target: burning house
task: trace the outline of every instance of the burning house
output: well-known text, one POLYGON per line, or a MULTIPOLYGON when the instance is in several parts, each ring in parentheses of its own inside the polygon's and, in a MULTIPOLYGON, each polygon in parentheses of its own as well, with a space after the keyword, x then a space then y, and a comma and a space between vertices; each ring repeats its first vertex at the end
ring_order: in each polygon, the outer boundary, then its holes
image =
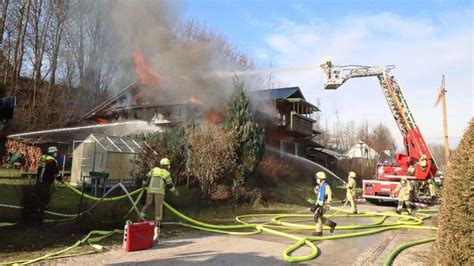
POLYGON ((257 120, 265 129, 266 134, 265 139, 266 145, 280 150, 281 153, 290 153, 299 156, 306 156, 306 141, 319 133, 312 128, 315 122, 312 114, 319 111, 318 107, 306 101, 306 100, 299 87, 292 87, 288 88, 283 88, 254 91, 249 92, 250 96, 257 104, 257 120))
POLYGON ((150 88, 137 81, 123 89, 118 93, 83 116, 82 120, 87 121, 94 121, 100 124, 130 120, 141 120, 150 122, 156 125, 167 126, 173 126, 177 124, 195 119, 195 115, 201 111, 199 99, 192 97, 186 100, 173 99, 164 93, 158 100, 152 101, 142 92, 150 88))
MULTIPOLYGON (((162 127, 172 127, 183 122, 197 120, 201 119, 205 122, 221 122, 223 118, 222 112, 213 109, 203 110, 204 102, 196 96, 189 95, 189 91, 182 87, 176 88, 174 84, 172 85, 155 73, 151 67, 146 64, 140 52, 137 50, 134 55, 135 66, 138 79, 98 106, 83 116, 82 121, 92 121, 101 124, 131 120, 140 120, 149 122, 162 127)), ((180 86, 189 86, 188 81, 180 86)))
POLYGON ((314 141, 314 137, 321 133, 313 129, 315 122, 314 116, 315 112, 319 112, 320 109, 306 100, 299 87, 284 88, 272 89, 257 91, 251 91, 250 96, 257 104, 257 120, 265 129, 265 142, 267 146, 279 151, 281 154, 288 153, 307 158, 332 170, 337 169, 337 163, 343 156, 325 147, 314 141))

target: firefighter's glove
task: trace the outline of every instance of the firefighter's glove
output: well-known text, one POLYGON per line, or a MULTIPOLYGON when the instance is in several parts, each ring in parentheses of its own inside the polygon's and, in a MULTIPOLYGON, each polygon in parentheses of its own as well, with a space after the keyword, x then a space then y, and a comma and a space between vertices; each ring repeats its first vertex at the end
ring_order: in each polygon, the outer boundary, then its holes
POLYGON ((314 214, 314 212, 318 212, 322 206, 318 204, 317 204, 315 205, 311 208, 312 213, 313 212, 314 214))
POLYGON ((307 198, 306 200, 309 204, 313 205, 317 203, 316 202, 314 199, 307 198))
POLYGON ((173 192, 175 196, 179 196, 179 192, 176 190, 173 192))

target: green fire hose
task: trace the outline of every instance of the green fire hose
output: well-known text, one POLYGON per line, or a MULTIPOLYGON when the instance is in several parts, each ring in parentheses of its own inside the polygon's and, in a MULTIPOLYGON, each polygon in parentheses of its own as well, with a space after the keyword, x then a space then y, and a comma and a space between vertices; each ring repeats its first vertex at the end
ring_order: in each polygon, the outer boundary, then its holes
MULTIPOLYGON (((315 229, 314 225, 302 224, 298 222, 312 221, 313 214, 248 214, 235 217, 237 224, 227 225, 218 225, 201 222, 185 215, 164 202, 165 207, 185 222, 170 223, 208 232, 235 235, 255 235, 263 232, 274 235, 294 240, 296 242, 283 251, 282 256, 287 262, 300 262, 314 259, 321 253, 313 242, 317 241, 359 237, 379 233, 390 230, 410 229, 437 230, 436 226, 423 226, 423 221, 431 217, 429 213, 437 210, 428 210, 416 212, 416 216, 402 215, 391 212, 365 212, 357 214, 350 214, 342 208, 332 207, 337 213, 325 215, 326 217, 341 218, 376 218, 373 222, 365 224, 342 225, 336 226, 336 231, 359 230, 363 231, 323 236, 309 236, 285 232, 283 230, 293 230, 310 231, 315 229), (297 256, 291 254, 305 245, 310 249, 309 254, 297 256), (264 222, 250 222, 255 219, 260 220, 264 219, 264 222)), ((123 230, 114 230, 112 231, 93 231, 73 245, 57 252, 47 254, 36 259, 2 263, 0 264, 30 264, 44 260, 83 255, 102 251, 103 247, 96 243, 114 234, 122 234, 123 230), (83 253, 64 254, 83 244, 89 244, 94 250, 83 253)), ((132 206, 130 210, 124 217, 128 216, 133 210, 138 211, 136 206, 143 194, 144 189, 139 189, 130 193, 123 187, 126 194, 118 197, 99 198, 84 193, 85 198, 95 201, 115 201, 129 197, 132 206), (134 201, 130 196, 138 194, 134 201)), ((403 250, 412 246, 434 241, 435 237, 418 240, 401 245, 391 252, 384 261, 384 265, 391 265, 396 256, 403 250)), ((82 194, 79 190, 66 183, 66 187, 77 194, 82 194)), ((16 223, 3 223, 3 226, 9 226, 16 223)), ((328 229, 325 225, 324 229, 328 229)))

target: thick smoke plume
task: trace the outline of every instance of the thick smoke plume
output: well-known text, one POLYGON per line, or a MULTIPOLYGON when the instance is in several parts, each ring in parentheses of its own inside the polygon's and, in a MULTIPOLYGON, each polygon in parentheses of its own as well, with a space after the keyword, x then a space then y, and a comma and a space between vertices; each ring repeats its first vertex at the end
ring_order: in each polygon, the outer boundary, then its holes
POLYGON ((106 31, 109 36, 111 48, 116 51, 117 61, 124 69, 122 74, 123 84, 139 78, 133 67, 133 54, 141 53, 143 59, 161 79, 155 85, 147 87, 144 91, 144 96, 152 102, 160 104, 168 103, 185 103, 192 99, 196 99, 209 108, 221 106, 229 94, 231 86, 232 77, 220 77, 211 74, 218 70, 241 70, 250 69, 251 62, 240 62, 239 57, 232 54, 232 47, 222 39, 221 35, 203 32, 203 28, 197 28, 193 25, 182 21, 179 12, 179 5, 166 1, 122 1, 103 2, 105 12, 101 12, 105 17, 107 27, 106 31))

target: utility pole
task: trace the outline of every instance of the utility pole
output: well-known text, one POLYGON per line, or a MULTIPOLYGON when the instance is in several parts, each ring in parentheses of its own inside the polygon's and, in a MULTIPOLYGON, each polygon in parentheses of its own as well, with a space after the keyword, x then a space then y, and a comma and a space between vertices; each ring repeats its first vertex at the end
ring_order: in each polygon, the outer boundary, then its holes
POLYGON ((364 143, 361 139, 358 143, 358 144, 360 148, 360 162, 361 172, 361 176, 364 177, 364 172, 363 155, 363 149, 364 143))
POLYGON ((450 152, 449 147, 448 136, 447 117, 446 96, 445 81, 445 77, 443 74, 442 78, 441 85, 435 104, 434 105, 435 108, 439 103, 441 100, 442 102, 442 110, 443 120, 444 140, 445 157, 446 165, 447 165, 449 161, 450 152))

